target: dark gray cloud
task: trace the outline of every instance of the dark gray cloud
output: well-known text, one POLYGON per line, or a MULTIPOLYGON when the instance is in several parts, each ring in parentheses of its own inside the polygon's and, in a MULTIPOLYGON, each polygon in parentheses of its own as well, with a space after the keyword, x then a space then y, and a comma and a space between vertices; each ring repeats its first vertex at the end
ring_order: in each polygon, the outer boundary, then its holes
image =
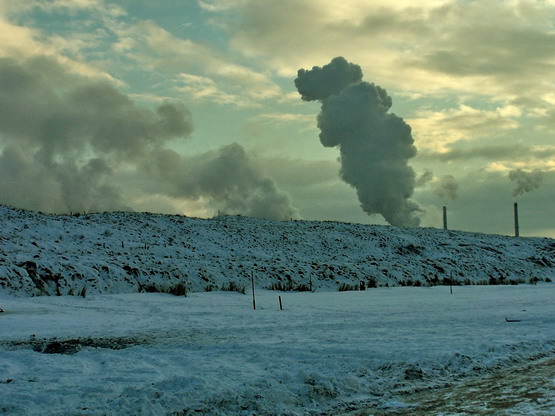
MULTIPOLYGON (((191 116, 182 104, 164 103, 154 111, 137 106, 129 97, 108 84, 83 79, 77 80, 68 75, 69 87, 64 87, 59 79, 65 70, 59 66, 56 78, 51 81, 52 70, 42 72, 46 58, 36 59, 21 64, 3 57, 0 61, 0 131, 3 135, 3 141, 28 146, 41 152, 47 161, 55 155, 91 150, 101 154, 116 156, 122 160, 127 160, 146 154, 150 148, 177 137, 186 137, 192 130, 191 116)), ((55 62, 48 62, 48 66, 55 66, 55 62)))
POLYGON ((514 182, 513 197, 518 197, 523 195, 528 192, 538 189, 542 183, 543 179, 543 172, 539 170, 535 170, 530 172, 523 171, 522 169, 517 169, 509 172, 509 179, 514 182))
POLYGON ((410 127, 400 117, 387 112, 393 103, 384 88, 362 81, 362 72, 359 66, 348 62, 340 56, 321 68, 315 66, 310 70, 300 69, 295 83, 304 100, 319 100, 322 104, 321 112, 318 116, 318 126, 321 130, 320 139, 323 145, 327 147, 339 146, 341 156, 341 169, 340 174, 343 180, 355 188, 363 210, 369 214, 379 213, 392 225, 419 226, 418 206, 411 198, 415 184, 415 172, 406 162, 416 154, 410 127))
POLYGON ((429 169, 425 169, 423 173, 416 178, 415 183, 415 187, 422 187, 424 186, 434 178, 433 172, 429 169))
POLYGON ((332 95, 338 95, 343 89, 351 84, 357 83, 361 81, 363 76, 360 66, 348 62, 342 57, 333 58, 330 63, 322 67, 314 66, 311 70, 299 69, 298 76, 295 80, 295 85, 303 100, 307 101, 324 100, 328 98, 332 95))
POLYGON ((454 200, 457 199, 458 193, 459 185, 456 179, 451 175, 446 175, 441 177, 435 189, 435 193, 442 198, 454 200))
POLYGON ((0 203, 52 212, 117 210, 132 208, 126 198, 139 195, 125 195, 126 189, 117 186, 115 170, 123 167, 138 179, 153 175, 145 180, 158 192, 186 199, 204 199, 207 204, 234 213, 258 217, 282 219, 299 216, 286 195, 278 190, 273 180, 263 175, 240 146, 236 144, 193 158, 186 158, 166 148, 171 140, 188 138, 193 129, 191 114, 182 103, 163 103, 153 110, 136 105, 132 99, 109 84, 83 78, 69 74, 56 62, 47 58, 37 58, 22 63, 0 57, 0 203), (155 159, 156 170, 152 168, 151 158, 155 159))
POLYGON ((112 166, 120 162, 129 163, 148 154, 149 150, 170 139, 188 135, 192 128, 189 112, 180 104, 164 103, 154 111, 136 106, 133 101, 110 85, 69 75, 57 62, 43 57, 21 63, 5 58, 0 59, 0 144, 3 148, 0 168, 3 178, 0 184, 1 202, 33 209, 49 211, 77 211, 131 209, 124 201, 120 190, 111 182, 112 166))

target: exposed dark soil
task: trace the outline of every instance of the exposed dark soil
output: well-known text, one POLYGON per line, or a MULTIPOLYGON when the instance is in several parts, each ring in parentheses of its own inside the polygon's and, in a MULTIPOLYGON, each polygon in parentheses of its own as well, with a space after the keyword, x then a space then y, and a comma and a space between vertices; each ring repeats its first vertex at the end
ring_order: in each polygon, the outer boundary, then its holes
POLYGON ((376 408, 368 407, 340 413, 344 416, 403 416, 407 415, 416 416, 460 416, 469 415, 492 416, 511 416, 531 414, 538 416, 551 416, 555 414, 555 358, 551 357, 516 368, 508 368, 487 376, 474 377, 463 382, 446 387, 427 391, 423 391, 399 398, 406 406, 395 408, 376 408))
POLYGON ((150 342, 146 338, 124 337, 104 337, 102 338, 86 338, 64 339, 50 338, 52 339, 36 339, 32 338, 22 341, 11 341, 0 343, 3 346, 8 349, 30 348, 37 352, 47 354, 66 354, 70 355, 78 352, 84 348, 104 348, 116 350, 127 348, 134 345, 146 344, 150 342))

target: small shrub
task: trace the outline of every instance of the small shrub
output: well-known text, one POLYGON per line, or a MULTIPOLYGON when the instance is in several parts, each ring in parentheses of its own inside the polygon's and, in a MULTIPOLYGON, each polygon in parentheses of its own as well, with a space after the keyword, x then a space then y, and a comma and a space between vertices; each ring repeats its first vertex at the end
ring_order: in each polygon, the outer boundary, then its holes
POLYGON ((224 284, 221 286, 221 290, 224 291, 237 292, 242 294, 246 294, 246 290, 244 286, 240 286, 235 283, 234 281, 230 281, 228 284, 224 284))
POLYGON ((490 277, 488 283, 489 281, 489 285, 500 285, 502 283, 501 280, 494 277, 490 277))
POLYGON ((342 283, 338 288, 339 291, 355 291, 359 289, 358 285, 353 285, 345 283, 342 283))
POLYGON ((141 287, 140 291, 148 293, 164 293, 171 294, 175 296, 182 296, 186 297, 188 292, 186 285, 182 282, 180 282, 175 285, 167 287, 159 286, 154 283, 150 283, 141 287))
POLYGON ((85 285, 81 290, 82 291, 79 291, 78 295, 84 298, 86 298, 87 288, 85 285))
POLYGON ((267 288, 268 290, 285 291, 290 291, 291 289, 290 283, 289 281, 286 287, 286 284, 280 281, 278 281, 271 283, 267 288))
POLYGON ((301 292, 312 291, 311 285, 309 284, 304 284, 302 283, 298 285, 294 288, 294 291, 301 292))
POLYGON ((168 293, 177 296, 187 296, 187 289, 185 284, 181 282, 180 282, 175 285, 169 288, 168 293))

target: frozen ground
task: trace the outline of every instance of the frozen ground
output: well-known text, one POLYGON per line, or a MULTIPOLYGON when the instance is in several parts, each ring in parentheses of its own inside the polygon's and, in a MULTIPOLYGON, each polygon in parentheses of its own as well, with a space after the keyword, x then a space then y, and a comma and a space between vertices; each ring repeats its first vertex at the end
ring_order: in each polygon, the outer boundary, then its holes
POLYGON ((182 285, 195 292, 217 290, 233 282, 238 287, 249 287, 252 272, 256 277, 258 287, 288 290, 307 289, 311 283, 316 289, 337 290, 342 286, 354 286, 363 281, 368 285, 388 286, 411 285, 437 285, 450 278, 460 284, 489 283, 527 283, 532 279, 555 280, 555 241, 547 238, 522 238, 421 228, 407 228, 310 221, 272 221, 240 217, 221 217, 206 219, 139 213, 109 213, 74 216, 66 215, 47 215, 0 206, 0 289, 20 296, 37 295, 76 294, 86 289, 89 294, 129 293, 148 290, 169 291, 182 285))
POLYGON ((340 413, 335 416, 447 416, 479 415, 484 416, 553 416, 555 408, 555 359, 549 358, 530 362, 525 365, 513 366, 497 371, 490 375, 471 377, 467 380, 442 388, 421 391, 407 396, 403 405, 398 407, 359 407, 355 410, 340 413))
MULTIPOLYGON (((188 297, 154 294, 93 295, 86 297, 0 297, 0 306, 7 312, 0 314, 0 415, 250 415, 441 414, 424 412, 426 404, 443 397, 462 404, 459 413, 450 408, 442 415, 487 414, 466 412, 463 403, 472 403, 472 398, 446 386, 463 384, 475 397, 484 390, 482 403, 495 400, 496 376, 500 383, 497 393, 504 394, 501 374, 518 374, 514 369, 554 358, 555 350, 555 284, 545 283, 536 285, 455 287, 451 296, 447 287, 417 288, 381 288, 356 292, 285 293, 272 291, 258 291, 256 311, 252 310, 251 296, 228 292, 190 293, 188 297), (282 296, 284 311, 279 310, 278 295, 282 296), (440 393, 429 395, 428 388, 440 393)), ((553 415, 553 372, 539 372, 537 377, 545 382, 540 390, 510 396, 513 401, 497 414, 553 415)))

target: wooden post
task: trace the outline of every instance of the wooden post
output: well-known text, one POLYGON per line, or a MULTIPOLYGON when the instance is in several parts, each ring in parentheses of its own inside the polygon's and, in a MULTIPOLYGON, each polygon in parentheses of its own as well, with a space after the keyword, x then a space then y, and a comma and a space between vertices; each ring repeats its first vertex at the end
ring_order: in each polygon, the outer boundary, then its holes
POLYGON ((251 272, 251 278, 252 288, 253 306, 253 310, 256 310, 255 291, 254 280, 254 274, 255 273, 251 272))
POLYGON ((281 296, 278 296, 279 302, 280 310, 283 310, 282 301, 281 296))

